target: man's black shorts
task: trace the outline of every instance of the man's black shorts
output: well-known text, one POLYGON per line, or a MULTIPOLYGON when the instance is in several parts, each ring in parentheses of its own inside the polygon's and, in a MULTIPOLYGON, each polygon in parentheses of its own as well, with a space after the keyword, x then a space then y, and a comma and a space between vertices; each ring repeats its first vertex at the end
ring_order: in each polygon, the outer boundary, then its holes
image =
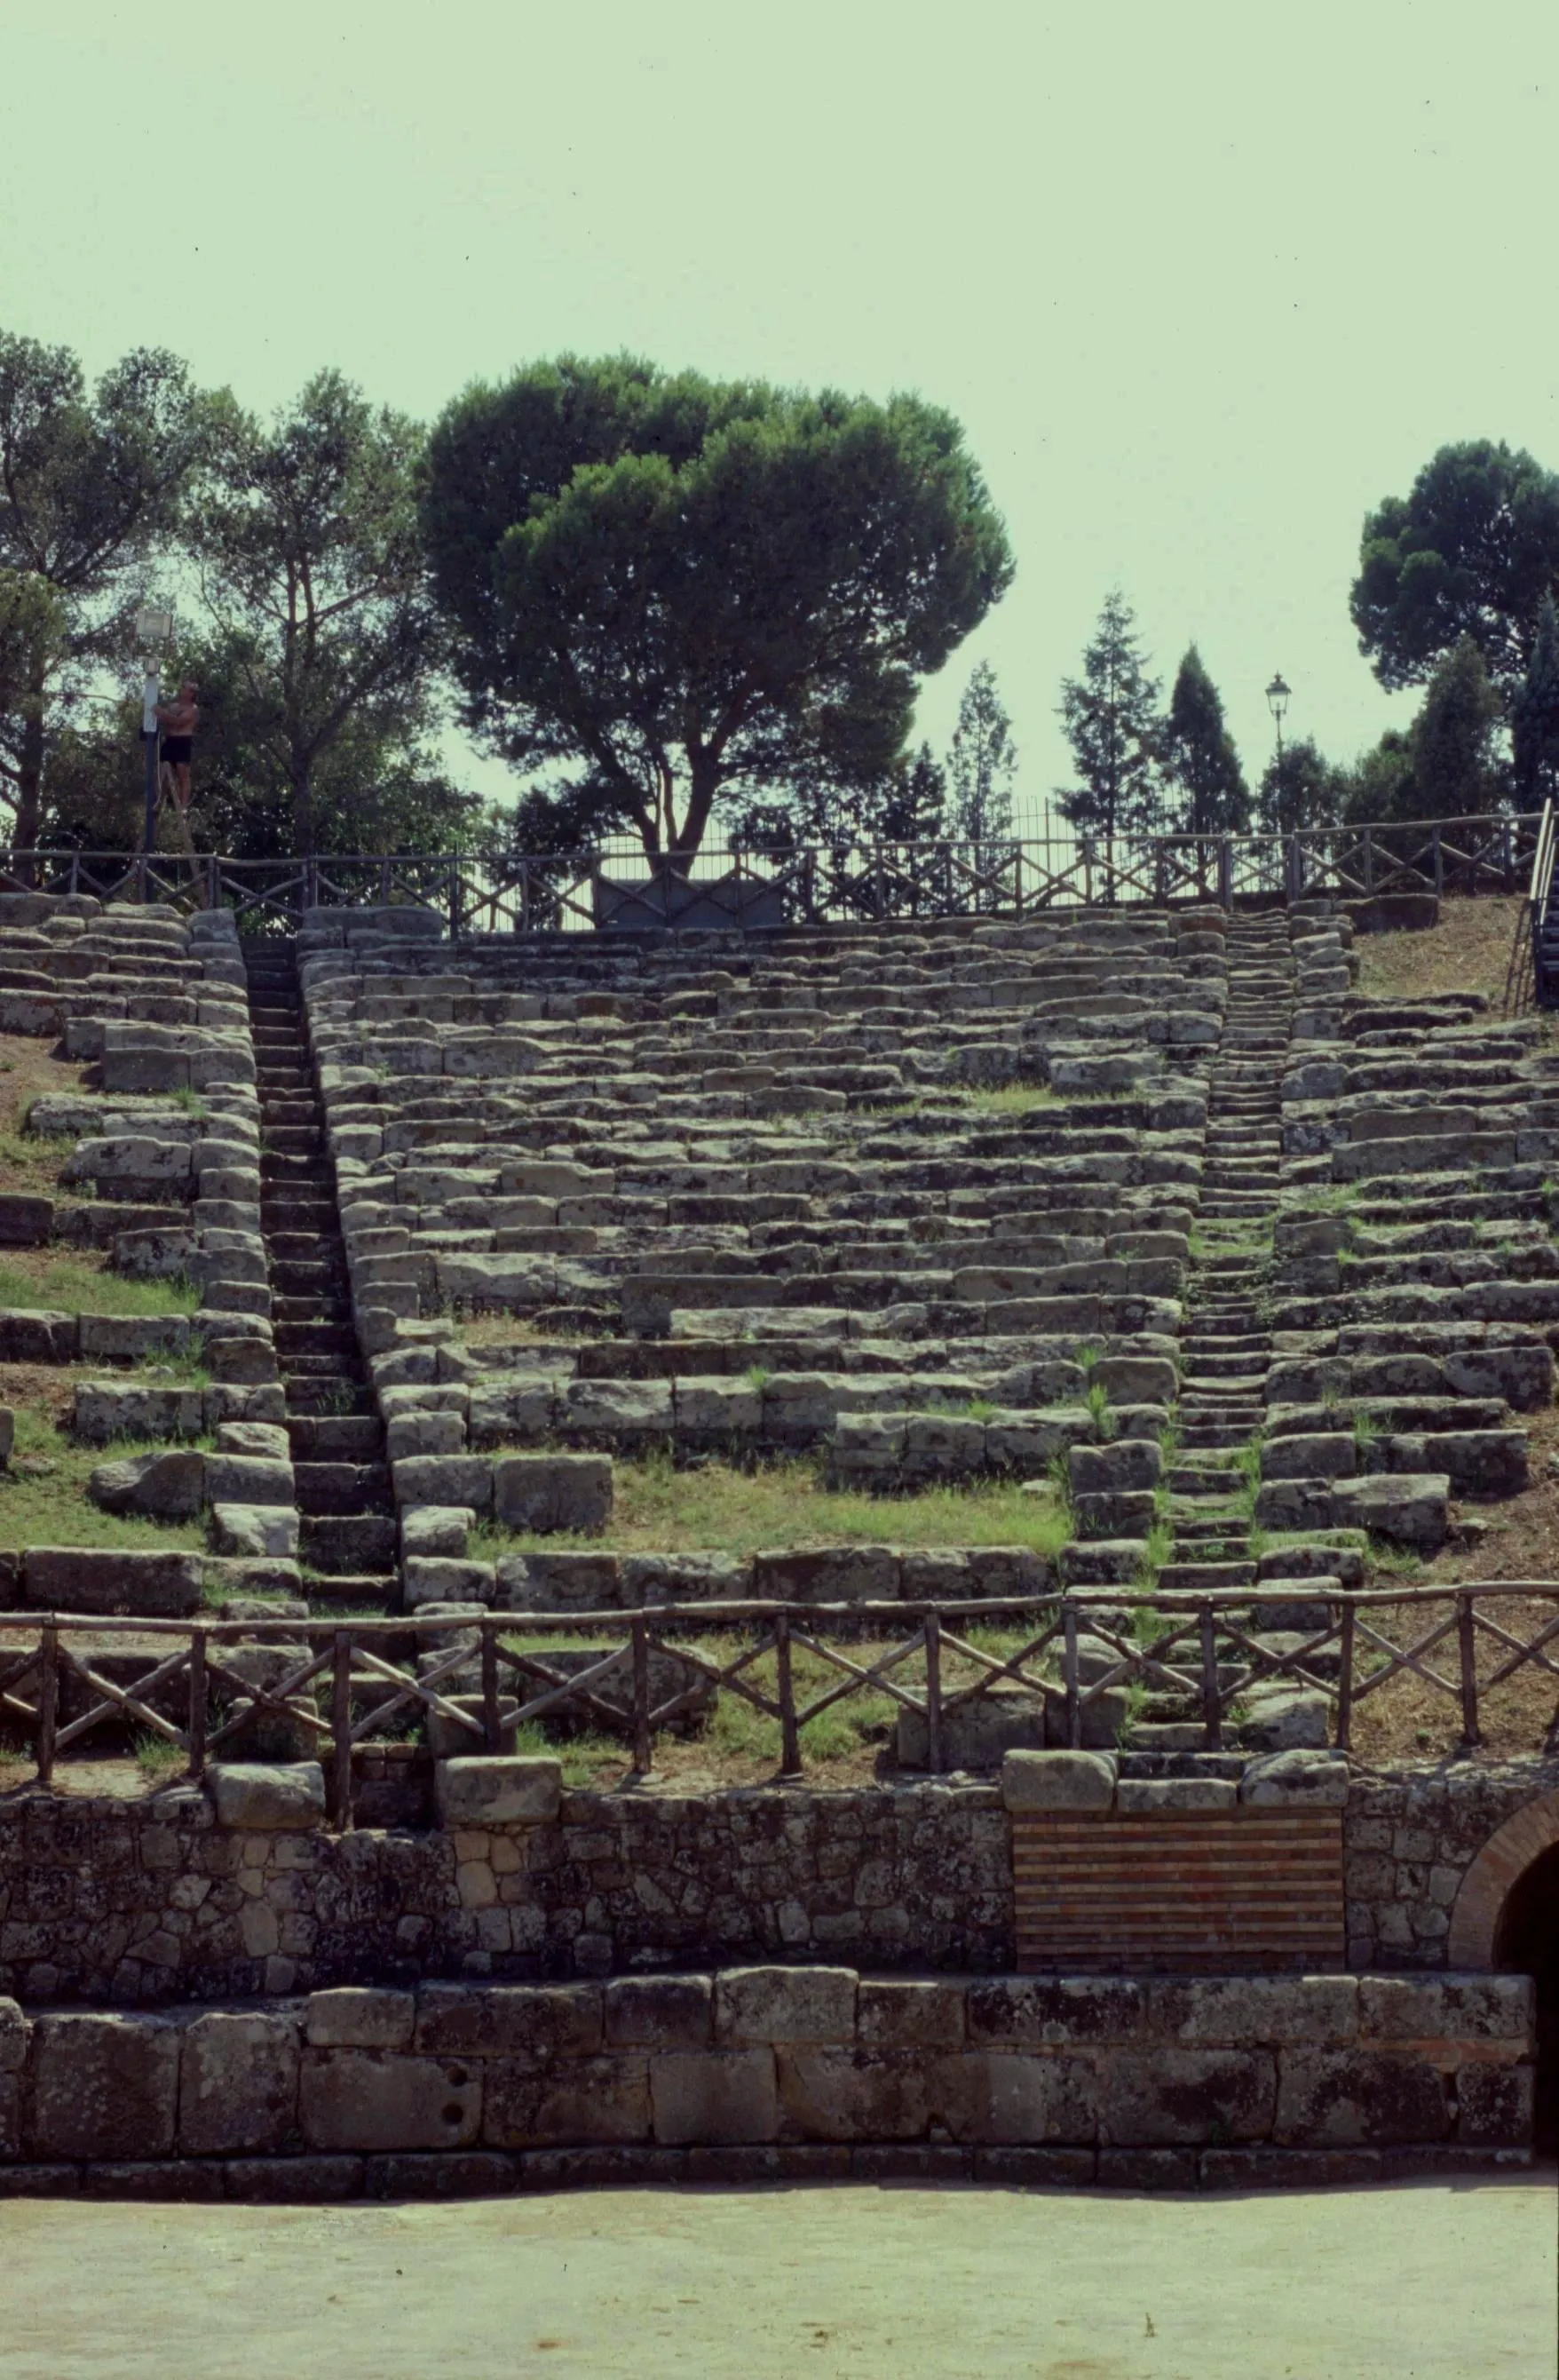
POLYGON ((161 757, 163 761, 172 765, 189 764, 192 753, 192 735, 163 735, 161 747, 161 757))

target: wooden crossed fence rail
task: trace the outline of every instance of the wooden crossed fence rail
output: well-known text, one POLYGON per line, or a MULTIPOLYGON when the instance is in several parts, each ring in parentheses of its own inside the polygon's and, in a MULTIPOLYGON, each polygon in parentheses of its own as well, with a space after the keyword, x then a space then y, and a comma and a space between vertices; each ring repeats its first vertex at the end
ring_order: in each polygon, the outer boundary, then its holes
POLYGON ((1201 1595, 1120 1590, 951 1603, 805 1604, 730 1600, 621 1611, 367 1620, 199 1622, 42 1614, 0 1618, 0 1722, 33 1748, 39 1781, 49 1782, 59 1756, 107 1721, 131 1719, 184 1754, 195 1777, 263 1712, 284 1716, 314 1735, 330 1778, 332 1823, 353 1825, 353 1755, 407 1710, 440 1714, 476 1752, 499 1750, 507 1728, 563 1710, 630 1733, 634 1771, 651 1772, 655 1735, 688 1712, 707 1688, 737 1694, 779 1725, 782 1776, 804 1775, 804 1730, 828 1709, 856 1694, 881 1694, 925 1721, 927 1769, 943 1770, 948 1717, 1006 1681, 1058 1697, 1070 1743, 1082 1743, 1087 1709, 1113 1688, 1141 1686, 1178 1694, 1199 1709, 1205 1750, 1220 1750, 1232 1707, 1255 1686, 1281 1678, 1326 1694, 1335 1707, 1335 1742, 1348 1748, 1356 1709, 1401 1677, 1414 1676, 1460 1706, 1462 1743, 1480 1742, 1481 1699, 1529 1664, 1559 1682, 1559 1581, 1340 1592, 1326 1597, 1327 1621, 1282 1650, 1257 1641, 1263 1609, 1294 1603, 1302 1587, 1201 1595), (619 1638, 573 1675, 523 1646, 526 1636, 578 1633, 619 1638), (224 1659, 237 1640, 295 1650, 285 1673, 261 1683, 224 1659), (125 1684, 98 1667, 115 1641, 150 1640, 149 1669, 125 1684), (387 1656, 407 1635, 420 1644, 454 1640, 420 1677, 387 1656), (1519 1635, 1493 1609, 1518 1598, 1551 1607, 1532 1635, 1519 1635), (719 1660, 687 1637, 734 1626, 753 1633, 729 1660, 719 1660), (1377 1624, 1385 1606, 1422 1614, 1426 1625, 1404 1645, 1377 1624), (973 1642, 974 1631, 1022 1621, 1025 1641, 1006 1654, 973 1642), (798 1651, 839 1673, 838 1682, 809 1690, 795 1674, 798 1651), (657 1695, 650 1654, 659 1646, 687 1680, 657 1695), (71 1679, 97 1698, 68 1720, 61 1718, 61 1687, 71 1679), (184 1679, 182 1725, 151 1699, 184 1679), (895 1640, 870 1659, 845 1649, 880 1633, 895 1640), (973 1682, 951 1685, 943 1673, 949 1658, 974 1668, 973 1682), (475 1657, 480 1694, 453 1698, 475 1657), (1455 1675, 1431 1658, 1447 1642, 1455 1647, 1455 1675), (628 1691, 611 1702, 599 1690, 610 1680, 628 1691), (1034 1666, 1053 1647, 1058 1676, 1034 1666), (322 1681, 329 1682, 328 1716, 315 1706, 322 1681), (918 1686, 895 1674, 918 1664, 918 1686), (1092 1638, 1085 1678, 1080 1639, 1092 1638), (772 1655, 772 1681, 755 1672, 772 1655))
POLYGON ((694 855, 659 855, 652 864, 636 845, 596 847, 571 854, 343 854, 256 859, 59 849, 0 850, 0 886, 235 910, 254 929, 277 928, 321 908, 403 904, 436 909, 453 933, 594 931, 596 879, 655 866, 707 892, 738 926, 750 905, 779 900, 786 922, 798 925, 975 915, 1023 916, 1077 905, 1301 899, 1312 893, 1367 899, 1382 893, 1521 891, 1542 830, 1540 812, 1300 830, 1287 834, 993 837, 983 842, 881 843, 845 840, 768 851, 707 844, 694 855))

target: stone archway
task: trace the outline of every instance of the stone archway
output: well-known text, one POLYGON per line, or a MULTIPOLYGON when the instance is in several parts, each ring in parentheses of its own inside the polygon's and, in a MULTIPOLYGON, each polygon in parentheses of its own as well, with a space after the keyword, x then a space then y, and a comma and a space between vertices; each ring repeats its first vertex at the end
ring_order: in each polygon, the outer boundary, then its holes
POLYGON ((1546 1794, 1513 1815, 1486 1843, 1464 1878, 1453 1912, 1447 1952, 1453 1968, 1502 1968, 1529 1974, 1534 1979, 1536 2048, 1534 2132, 1537 2147, 1549 2153, 1559 2144, 1559 1792, 1546 1794))
POLYGON ((1543 1794, 1511 1815, 1491 1837, 1467 1871, 1455 1903, 1447 1946, 1447 1964, 1454 1970, 1493 1969, 1496 1964, 1499 1924, 1512 1888, 1532 1863, 1559 1842, 1559 1791, 1543 1794))

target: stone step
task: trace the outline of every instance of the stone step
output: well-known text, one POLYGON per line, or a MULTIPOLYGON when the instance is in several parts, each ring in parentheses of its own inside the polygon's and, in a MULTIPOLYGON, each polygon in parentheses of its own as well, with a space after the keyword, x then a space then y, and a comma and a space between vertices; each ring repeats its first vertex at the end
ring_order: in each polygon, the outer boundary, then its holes
POLYGON ((300 1524, 301 1559, 307 1567, 329 1576, 393 1572, 396 1569, 398 1524, 391 1516, 305 1515, 300 1524))
POLYGON ((354 1419, 374 1415, 373 1390, 364 1378, 347 1379, 338 1372, 301 1373, 290 1368, 284 1376, 284 1388, 289 1422, 297 1418, 354 1419))
POLYGON ((287 1321, 274 1325, 274 1339, 278 1355, 288 1359, 339 1354, 357 1354, 357 1334, 348 1321, 287 1321))
POLYGON ((383 1455, 383 1427, 376 1415, 363 1414, 348 1415, 289 1415, 287 1427, 295 1465, 315 1463, 382 1464, 383 1455))
POLYGON ((307 1593, 311 1609, 353 1609, 366 1607, 390 1610, 400 1609, 400 1587, 398 1575, 393 1569, 388 1571, 317 1576, 307 1582, 307 1593))
POLYGON ((390 1470, 383 1463, 360 1463, 338 1461, 294 1461, 297 1507, 300 1512, 308 1516, 384 1514, 391 1509, 390 1470))

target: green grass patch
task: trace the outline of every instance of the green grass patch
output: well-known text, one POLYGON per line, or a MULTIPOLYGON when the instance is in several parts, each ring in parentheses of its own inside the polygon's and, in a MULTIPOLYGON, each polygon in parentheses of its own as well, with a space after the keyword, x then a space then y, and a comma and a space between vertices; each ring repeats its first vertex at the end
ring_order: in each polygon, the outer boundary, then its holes
POLYGON ((1039 1110, 1063 1106, 1067 1103, 1050 1086, 1035 1084, 1013 1084, 992 1088, 972 1090, 965 1094, 963 1103, 973 1115, 1004 1116, 1021 1115, 1039 1110))
POLYGON ((869 1543, 917 1548, 1019 1545, 1054 1553, 1072 1534, 1064 1509, 1052 1495, 1028 1493, 1014 1481, 992 1481, 886 1497, 827 1486, 821 1463, 801 1460, 743 1469, 718 1461, 678 1471, 666 1458, 616 1463, 613 1519, 601 1538, 516 1533, 486 1523, 472 1533, 472 1558, 489 1560, 507 1552, 586 1549, 603 1544, 622 1552, 724 1551, 743 1559, 757 1551, 869 1543))
POLYGON ((117 1273, 84 1256, 47 1256, 41 1262, 26 1265, 14 1260, 0 1264, 0 1307, 133 1317, 152 1317, 195 1313, 199 1305, 199 1288, 185 1275, 144 1281, 117 1273))
POLYGON ((88 1490, 91 1471, 103 1462, 153 1450, 153 1441, 120 1440, 111 1449, 82 1448, 43 1415, 23 1406, 17 1413, 16 1443, 10 1466, 0 1474, 0 1548, 10 1550, 43 1546, 153 1550, 204 1550, 206 1534, 199 1519, 169 1523, 112 1515, 92 1503, 88 1490))

